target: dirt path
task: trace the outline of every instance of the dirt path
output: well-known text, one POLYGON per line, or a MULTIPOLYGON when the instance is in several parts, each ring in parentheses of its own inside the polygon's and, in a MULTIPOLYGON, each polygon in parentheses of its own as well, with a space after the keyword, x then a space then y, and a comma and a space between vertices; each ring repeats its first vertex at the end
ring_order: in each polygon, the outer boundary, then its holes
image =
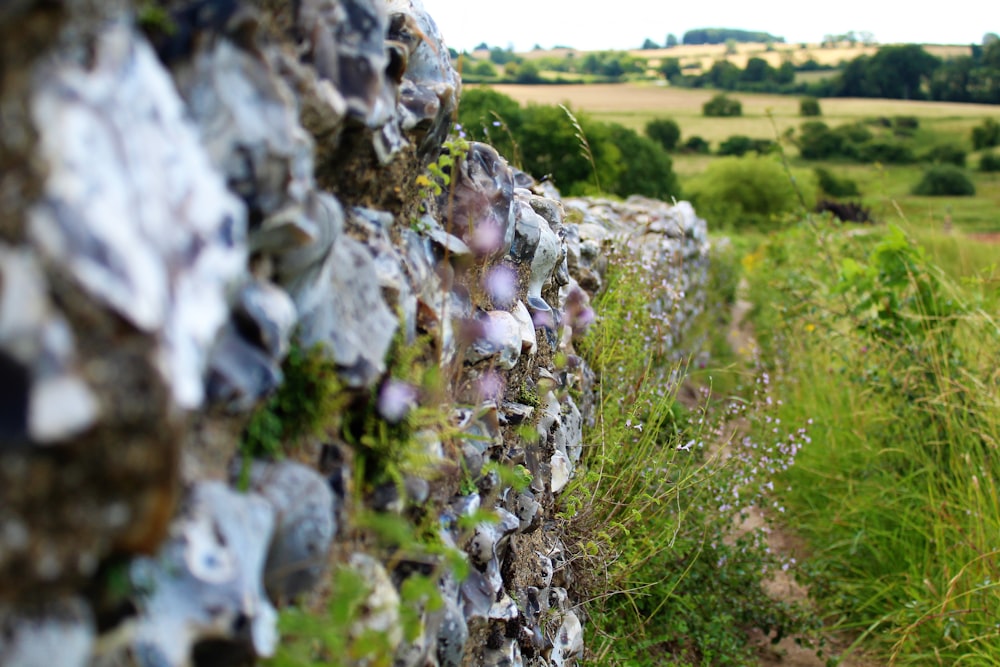
MULTIPOLYGON (((828 633, 825 637, 827 643, 823 658, 818 657, 815 650, 798 645, 793 637, 786 637, 776 644, 772 644, 769 638, 758 631, 751 639, 758 645, 759 666, 781 665, 787 667, 827 667, 827 657, 840 655, 848 649, 850 642, 844 637, 828 633)), ((751 302, 739 297, 733 305, 730 329, 727 333, 727 341, 731 349, 744 360, 751 360, 756 348, 752 328, 746 317, 752 307, 751 302)), ((808 590, 797 582, 789 572, 777 570, 764 583, 765 590, 772 599, 792 603, 811 604, 808 590)), ((793 533, 788 527, 772 522, 767 533, 767 543, 772 552, 786 559, 794 558, 797 563, 808 557, 804 542, 793 533)), ((764 527, 766 522, 766 513, 752 513, 735 528, 737 536, 764 527)), ((836 663, 841 667, 875 667, 879 664, 853 652, 836 663)), ((746 294, 747 285, 742 281, 737 294, 746 294)))

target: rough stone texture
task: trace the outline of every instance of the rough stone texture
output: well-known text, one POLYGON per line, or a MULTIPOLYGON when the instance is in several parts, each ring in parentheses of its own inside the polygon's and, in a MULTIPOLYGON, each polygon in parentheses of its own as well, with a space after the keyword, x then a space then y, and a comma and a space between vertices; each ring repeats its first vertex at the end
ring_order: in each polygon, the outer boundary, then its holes
POLYGON ((567 200, 513 168, 490 145, 446 143, 461 88, 446 45, 419 0, 175 1, 144 3, 140 29, 130 2, 16 0, 0 9, 0 376, 0 663, 39 666, 52 645, 70 666, 245 664, 277 650, 276 606, 297 603, 321 610, 336 594, 327 575, 332 564, 364 580, 367 598, 345 630, 349 640, 379 632, 399 665, 568 665, 582 658, 582 625, 569 594, 573 586, 552 511, 582 458, 584 427, 592 423, 594 376, 572 347, 595 317, 589 299, 600 289, 609 247, 634 244, 671 289, 654 305, 674 350, 699 312, 707 249, 704 224, 684 202, 567 200), (293 346, 319 352, 327 382, 338 390, 319 426, 280 446, 277 459, 250 460, 238 445, 252 413, 288 383, 286 358, 293 346), (467 561, 469 576, 460 581, 438 550, 384 545, 373 518, 410 522, 467 561), (416 637, 404 632, 401 592, 417 574, 436 584, 442 605, 420 602, 416 637), (451 180, 434 196, 426 167, 447 149, 454 161, 451 180), (531 473, 528 488, 512 488, 496 465, 531 473))

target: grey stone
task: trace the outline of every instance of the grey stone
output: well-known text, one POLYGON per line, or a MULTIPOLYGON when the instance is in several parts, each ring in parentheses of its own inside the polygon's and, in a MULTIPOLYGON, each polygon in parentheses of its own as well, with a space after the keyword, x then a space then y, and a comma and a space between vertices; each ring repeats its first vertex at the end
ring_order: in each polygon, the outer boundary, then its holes
POLYGON ((56 663, 61 667, 83 667, 89 663, 96 636, 96 626, 90 609, 79 599, 66 599, 29 611, 17 610, 0 607, 0 663, 6 667, 50 667, 56 663))
MULTIPOLYGON (((232 491, 221 482, 205 481, 196 484, 191 492, 185 512, 171 526, 171 536, 155 558, 139 558, 131 563, 130 577, 139 594, 136 603, 139 613, 131 643, 139 655, 158 656, 152 664, 188 667, 192 645, 204 639, 219 639, 242 643, 250 655, 271 656, 277 643, 276 612, 264 593, 262 582, 264 564, 274 525, 274 511, 268 501, 256 494, 243 494, 232 491)), ((140 659, 142 665, 151 664, 140 659)))
POLYGON ((276 602, 290 601, 312 589, 327 571, 329 549, 337 532, 336 511, 337 500, 325 479, 313 470, 293 461, 270 463, 259 461, 251 464, 248 473, 249 488, 268 500, 275 513, 275 525, 263 574, 264 585, 271 599, 276 602))

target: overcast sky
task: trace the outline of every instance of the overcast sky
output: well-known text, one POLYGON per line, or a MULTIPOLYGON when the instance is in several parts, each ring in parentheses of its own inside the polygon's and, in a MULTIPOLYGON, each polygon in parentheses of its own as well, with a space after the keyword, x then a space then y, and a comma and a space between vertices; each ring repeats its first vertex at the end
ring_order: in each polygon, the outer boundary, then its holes
POLYGON ((696 28, 720 27, 769 32, 791 43, 821 41, 824 35, 869 31, 879 43, 916 43, 959 44, 980 43, 985 32, 1000 32, 1000 0, 949 0, 945 2, 921 2, 917 0, 839 0, 831 2, 807 2, 787 0, 686 0, 677 1, 651 0, 512 0, 485 2, 477 0, 422 0, 439 27, 449 48, 469 51, 481 42, 505 48, 512 44, 516 51, 530 50, 536 43, 546 48, 560 45, 586 50, 639 48, 647 37, 661 45, 669 32, 681 39, 685 31, 696 28))

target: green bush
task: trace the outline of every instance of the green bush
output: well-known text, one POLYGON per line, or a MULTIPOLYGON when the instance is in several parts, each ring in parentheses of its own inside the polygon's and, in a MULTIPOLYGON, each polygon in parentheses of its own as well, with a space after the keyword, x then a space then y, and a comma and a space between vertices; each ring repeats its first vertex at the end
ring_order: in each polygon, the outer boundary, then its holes
POLYGON ((816 177, 819 188, 828 195, 835 197, 855 197, 860 195, 856 182, 846 177, 838 177, 827 169, 820 167, 816 167, 813 171, 816 177))
POLYGON ((843 150, 844 142, 842 137, 835 133, 824 123, 820 121, 811 121, 801 124, 799 136, 796 141, 802 158, 812 160, 827 159, 841 155, 843 150))
POLYGON ((1000 154, 994 153, 985 153, 980 157, 979 170, 983 172, 1000 172, 1000 154))
POLYGON ((678 123, 672 119, 666 118, 656 118, 648 122, 645 127, 645 135, 649 138, 658 143, 667 151, 674 151, 680 139, 681 132, 678 123))
POLYGON ((702 154, 708 154, 710 151, 710 146, 709 142, 700 136, 696 135, 687 139, 682 146, 682 150, 687 153, 702 154))
POLYGON ((511 163, 520 166, 519 151, 516 136, 520 131, 523 121, 522 117, 523 111, 517 100, 489 88, 480 87, 463 90, 458 115, 458 121, 466 132, 469 139, 491 144, 511 163))
POLYGON ((1000 124, 991 118, 985 118, 981 124, 973 128, 971 132, 972 143, 974 150, 980 150, 993 147, 1000 146, 1000 124))
POLYGON ((863 162, 878 162, 886 164, 907 164, 917 161, 912 149, 909 144, 893 138, 885 137, 877 137, 857 147, 857 158, 863 162))
POLYGON ((717 154, 721 156, 741 156, 753 150, 754 144, 754 140, 749 137, 742 135, 733 135, 720 143, 717 154))
POLYGON ((964 150, 956 146, 948 144, 933 147, 924 156, 924 160, 929 162, 943 164, 951 164, 961 167, 965 167, 967 154, 964 150))
POLYGON ((776 145, 773 141, 765 139, 755 139, 742 135, 733 135, 720 144, 717 154, 721 156, 741 156, 754 151, 761 154, 769 153, 776 145))
POLYGON ((805 117, 816 117, 822 115, 820 104, 818 99, 814 97, 806 97, 801 99, 800 100, 800 116, 805 117))
POLYGON ((742 115, 742 105, 740 101, 729 97, 723 94, 718 94, 708 101, 703 106, 703 115, 707 117, 736 117, 742 115))
POLYGON ((919 127, 919 119, 915 116, 895 116, 892 120, 892 127, 894 132, 898 135, 903 135, 908 136, 913 134, 919 127))
POLYGON ((943 164, 933 166, 926 170, 920 182, 916 184, 912 190, 912 194, 928 196, 975 196, 975 187, 963 169, 949 164, 943 164))
POLYGON ((619 150, 621 157, 621 168, 616 179, 610 183, 601 182, 609 191, 624 197, 635 194, 666 200, 681 195, 678 179, 672 168, 672 160, 660 144, 619 124, 611 124, 609 128, 610 132, 610 140, 619 150))
POLYGON ((797 186, 801 192, 807 207, 812 208, 815 202, 816 187, 811 173, 806 172, 796 175, 794 183, 780 162, 772 157, 752 155, 743 157, 727 157, 712 162, 703 174, 691 182, 690 193, 698 211, 710 224, 734 227, 763 226, 775 223, 782 215, 792 212, 801 205, 797 186))

